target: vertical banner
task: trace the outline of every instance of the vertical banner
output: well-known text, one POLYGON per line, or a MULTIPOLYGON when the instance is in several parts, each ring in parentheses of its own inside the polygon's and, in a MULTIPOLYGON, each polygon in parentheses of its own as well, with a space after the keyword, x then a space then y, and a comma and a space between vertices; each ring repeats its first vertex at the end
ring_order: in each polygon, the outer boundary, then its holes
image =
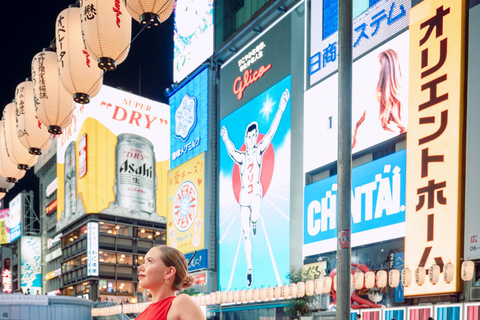
POLYGON ((6 244, 10 242, 10 231, 7 227, 9 224, 9 218, 10 220, 9 213, 9 209, 1 209, 0 212, 0 244, 6 244))
POLYGON ((88 222, 87 225, 87 276, 99 276, 99 265, 98 258, 99 254, 98 252, 99 244, 99 228, 97 222, 88 222))
POLYGON ((167 241, 167 245, 175 248, 183 253, 187 253, 204 248, 204 225, 205 221, 204 206, 205 180, 205 154, 203 153, 168 172, 168 188, 167 241))
POLYGON ((459 292, 460 286, 459 280, 461 225, 462 173, 463 115, 465 21, 466 1, 425 0, 410 10, 410 61, 409 104, 409 132, 407 136, 407 194, 405 260, 405 266, 413 270, 419 266, 427 269, 433 264, 439 264, 442 270, 444 264, 452 261, 457 271, 454 280, 448 284, 442 281, 433 286, 428 280, 423 286, 413 285, 405 288, 405 296, 459 292))
POLYGON ((175 82, 181 81, 209 57, 212 55, 214 48, 214 27, 213 23, 214 9, 214 0, 176 0, 174 15, 174 73, 173 77, 175 82))
POLYGON ((209 69, 207 67, 169 98, 171 124, 170 129, 170 170, 198 155, 203 152, 208 150, 208 108, 209 86, 209 69))
POLYGON ((265 91, 220 121, 219 168, 219 284, 220 290, 240 289, 254 287, 280 285, 287 281, 290 263, 289 254, 290 236, 290 144, 291 140, 290 119, 290 104, 291 76, 287 76, 265 91))
POLYGON ((21 285, 22 291, 27 292, 34 294, 41 291, 42 285, 41 254, 41 237, 29 237, 23 236, 21 239, 21 285))
POLYGON ((9 222, 6 227, 10 232, 10 238, 9 242, 13 242, 21 236, 22 222, 22 216, 24 213, 24 194, 20 193, 13 199, 9 203, 9 214, 10 218, 5 221, 9 222))

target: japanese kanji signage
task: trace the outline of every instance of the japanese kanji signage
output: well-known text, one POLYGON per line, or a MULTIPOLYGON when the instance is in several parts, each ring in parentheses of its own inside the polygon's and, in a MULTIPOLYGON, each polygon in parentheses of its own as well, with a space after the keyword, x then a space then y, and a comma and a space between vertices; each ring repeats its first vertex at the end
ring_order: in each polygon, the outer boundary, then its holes
MULTIPOLYGON (((410 11, 410 51, 409 124, 407 139, 407 191, 405 258, 405 266, 413 269, 419 266, 427 269, 433 264, 438 264, 442 270, 445 263, 452 262, 457 270, 457 275, 460 263, 460 226, 462 190, 461 180, 462 176, 463 114, 465 19, 466 1, 425 0, 410 11)), ((428 282, 421 286, 415 285, 405 288, 405 296, 458 292, 460 285, 457 276, 448 284, 443 281, 433 285, 428 282)))
POLYGON ((205 215, 204 211, 205 159, 205 154, 203 153, 168 172, 168 189, 167 244, 179 250, 184 253, 187 253, 204 248, 204 231, 205 215))
POLYGON ((87 276, 99 276, 99 261, 98 257, 99 253, 98 254, 99 244, 99 231, 98 222, 88 222, 87 225, 87 276))
MULTIPOLYGON (((355 59, 402 31, 408 26, 408 16, 411 0, 388 0, 380 3, 360 1, 353 1, 353 58, 355 59)), ((307 70, 309 77, 309 87, 337 70, 338 66, 338 2, 335 0, 311 0, 310 21, 310 31, 309 35, 310 41, 309 52, 307 64, 307 70)))

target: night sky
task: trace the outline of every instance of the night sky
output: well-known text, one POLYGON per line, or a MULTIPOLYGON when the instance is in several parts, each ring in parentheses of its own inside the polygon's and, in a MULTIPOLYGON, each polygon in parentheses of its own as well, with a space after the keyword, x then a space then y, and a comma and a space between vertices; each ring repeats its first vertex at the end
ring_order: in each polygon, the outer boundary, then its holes
MULTIPOLYGON (((55 21, 59 13, 76 1, 55 0, 41 2, 28 0, 10 2, 0 22, 1 37, 3 46, 1 57, 2 64, 0 97, 0 115, 6 104, 11 102, 14 96, 16 86, 30 76, 31 61, 34 55, 50 45, 51 41, 55 39, 55 21)), ((173 82, 173 15, 159 27, 142 30, 138 22, 133 19, 132 24, 132 42, 129 54, 125 61, 112 72, 107 72, 104 76, 104 84, 137 94, 156 101, 168 103, 163 91, 173 82)), ((35 209, 38 210, 38 180, 33 173, 33 167, 9 192, 3 200, 7 207, 9 201, 23 190, 33 190, 35 194, 35 209)))

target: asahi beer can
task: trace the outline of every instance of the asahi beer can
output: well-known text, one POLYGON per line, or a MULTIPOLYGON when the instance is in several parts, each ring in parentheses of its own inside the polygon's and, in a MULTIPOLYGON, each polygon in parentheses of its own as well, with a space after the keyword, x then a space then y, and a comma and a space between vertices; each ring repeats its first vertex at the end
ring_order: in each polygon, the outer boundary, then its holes
POLYGON ((75 141, 72 141, 67 147, 65 153, 64 170, 65 192, 65 217, 69 217, 75 214, 76 208, 76 160, 75 141))
POLYGON ((116 201, 117 205, 125 208, 134 209, 150 213, 156 212, 156 188, 155 157, 153 144, 148 140, 143 137, 133 134, 121 134, 117 136, 116 157, 116 169, 115 192, 116 201))

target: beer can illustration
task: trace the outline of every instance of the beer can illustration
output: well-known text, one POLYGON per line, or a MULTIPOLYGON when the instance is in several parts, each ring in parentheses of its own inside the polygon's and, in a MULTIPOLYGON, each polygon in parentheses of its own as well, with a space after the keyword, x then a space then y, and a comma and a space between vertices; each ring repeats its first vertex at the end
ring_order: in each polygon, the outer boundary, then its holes
POLYGON ((149 213, 156 213, 156 188, 155 157, 153 144, 145 138, 134 134, 119 134, 117 138, 116 156, 115 200, 117 205, 125 208, 134 209, 149 213))
POLYGON ((67 147, 65 153, 64 175, 65 187, 65 217, 69 217, 75 214, 76 208, 77 180, 76 182, 76 158, 75 141, 72 141, 67 147))

